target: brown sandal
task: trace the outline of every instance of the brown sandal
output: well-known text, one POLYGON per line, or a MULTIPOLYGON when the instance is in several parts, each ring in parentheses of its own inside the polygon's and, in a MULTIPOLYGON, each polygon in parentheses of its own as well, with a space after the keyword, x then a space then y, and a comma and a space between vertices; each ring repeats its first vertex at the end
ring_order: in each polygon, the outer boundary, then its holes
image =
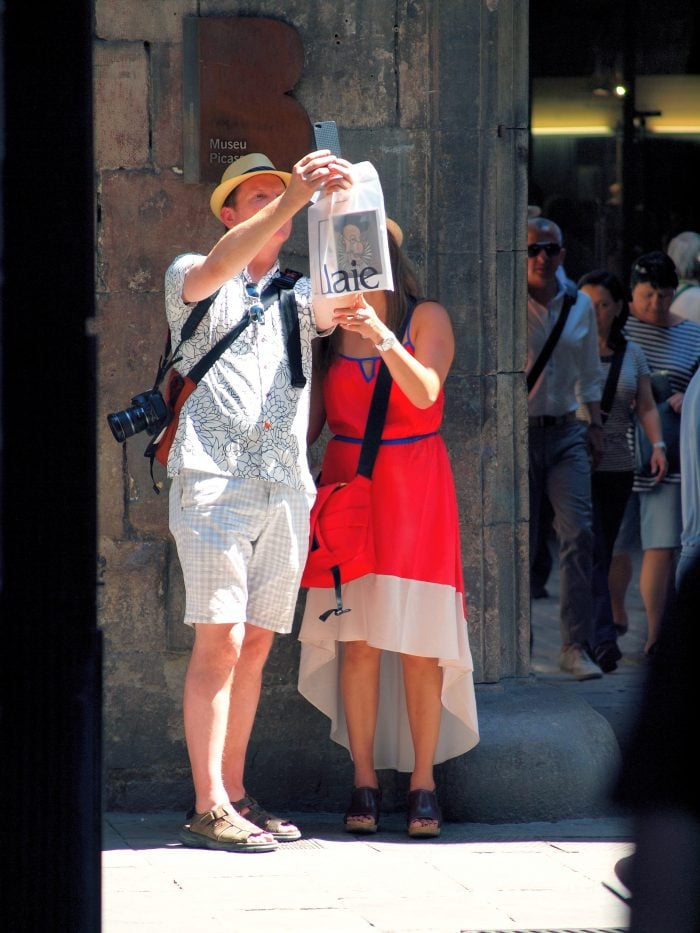
POLYGON ((381 789, 372 787, 353 787, 350 805, 344 817, 345 831, 361 834, 371 834, 376 833, 379 827, 379 811, 381 799, 381 789))
POLYGON ((426 838, 439 836, 441 831, 442 817, 435 792, 423 789, 417 789, 409 793, 408 798, 407 826, 409 836, 415 838, 426 838))

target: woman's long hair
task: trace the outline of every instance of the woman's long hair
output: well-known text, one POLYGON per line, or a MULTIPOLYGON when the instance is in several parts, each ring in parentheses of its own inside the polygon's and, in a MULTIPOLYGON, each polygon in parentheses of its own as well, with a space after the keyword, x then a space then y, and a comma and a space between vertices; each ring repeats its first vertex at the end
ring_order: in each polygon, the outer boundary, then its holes
MULTIPOLYGON (((415 302, 419 298, 420 286, 417 277, 407 258, 389 230, 388 233, 388 242, 394 289, 386 292, 387 304, 387 316, 386 325, 394 334, 399 335, 409 310, 409 303, 415 302)), ((330 336, 319 340, 318 360, 322 371, 326 371, 336 353, 340 337, 340 328, 336 328, 330 336)))

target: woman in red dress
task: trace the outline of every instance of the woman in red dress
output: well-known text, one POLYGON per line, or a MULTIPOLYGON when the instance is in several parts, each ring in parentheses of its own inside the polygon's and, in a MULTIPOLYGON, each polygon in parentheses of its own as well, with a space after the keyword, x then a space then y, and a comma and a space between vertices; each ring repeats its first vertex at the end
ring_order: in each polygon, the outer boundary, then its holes
POLYGON ((332 590, 309 588, 301 631, 300 692, 331 719, 331 738, 349 749, 354 765, 354 786, 344 825, 349 832, 375 833, 379 821, 380 795, 377 768, 411 772, 407 820, 409 836, 438 836, 442 816, 435 792, 434 765, 470 750, 479 741, 471 656, 468 641, 456 495, 447 449, 439 432, 444 408, 443 385, 454 356, 453 330, 447 310, 436 301, 419 299, 418 283, 401 249, 402 234, 397 224, 387 221, 395 291, 359 293, 334 314, 335 332, 321 344, 313 387, 309 442, 317 439, 326 421, 332 434, 320 466, 324 483, 350 480, 355 473, 374 384, 382 359, 393 377, 387 415, 373 475, 373 516, 376 556, 376 572, 343 584, 343 604, 352 611, 320 620, 319 616, 336 601, 332 590))

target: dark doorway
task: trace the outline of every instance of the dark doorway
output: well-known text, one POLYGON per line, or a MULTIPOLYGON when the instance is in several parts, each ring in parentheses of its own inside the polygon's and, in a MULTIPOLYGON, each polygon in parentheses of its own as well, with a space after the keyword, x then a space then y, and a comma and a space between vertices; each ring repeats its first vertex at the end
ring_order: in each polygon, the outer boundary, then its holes
POLYGON ((548 0, 530 0, 530 70, 534 113, 541 79, 560 84, 560 113, 572 108, 567 82, 578 78, 577 89, 588 87, 591 97, 580 105, 593 113, 605 111, 604 95, 612 95, 618 83, 626 87, 628 96, 617 103, 610 96, 606 111, 618 114, 607 134, 596 135, 595 129, 538 135, 533 129, 530 148, 530 201, 558 222, 564 231, 567 248, 567 272, 575 279, 595 266, 604 266, 626 278, 631 260, 641 252, 665 247, 670 239, 683 230, 700 230, 700 188, 692 182, 700 162, 700 106, 696 103, 684 127, 679 119, 669 129, 654 125, 664 110, 644 111, 644 92, 653 80, 660 88, 653 97, 677 106, 683 76, 692 84, 700 71, 700 6, 692 0, 671 0, 662 7, 647 0, 627 0, 613 5, 605 0, 584 0, 574 5, 548 0))

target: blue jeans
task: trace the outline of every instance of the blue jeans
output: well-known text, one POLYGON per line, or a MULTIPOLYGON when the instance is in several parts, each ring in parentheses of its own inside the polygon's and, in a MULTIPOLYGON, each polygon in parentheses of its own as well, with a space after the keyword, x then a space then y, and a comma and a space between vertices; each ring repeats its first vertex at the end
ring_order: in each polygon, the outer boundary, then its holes
POLYGON ((543 494, 548 495, 554 514, 554 526, 559 546, 560 588, 560 627, 562 646, 577 644, 584 647, 590 643, 592 634, 593 603, 591 586, 592 578, 593 530, 591 491, 591 469, 586 440, 587 428, 581 421, 572 421, 561 425, 529 428, 529 446, 530 556, 534 559, 538 534, 538 525, 543 494))

